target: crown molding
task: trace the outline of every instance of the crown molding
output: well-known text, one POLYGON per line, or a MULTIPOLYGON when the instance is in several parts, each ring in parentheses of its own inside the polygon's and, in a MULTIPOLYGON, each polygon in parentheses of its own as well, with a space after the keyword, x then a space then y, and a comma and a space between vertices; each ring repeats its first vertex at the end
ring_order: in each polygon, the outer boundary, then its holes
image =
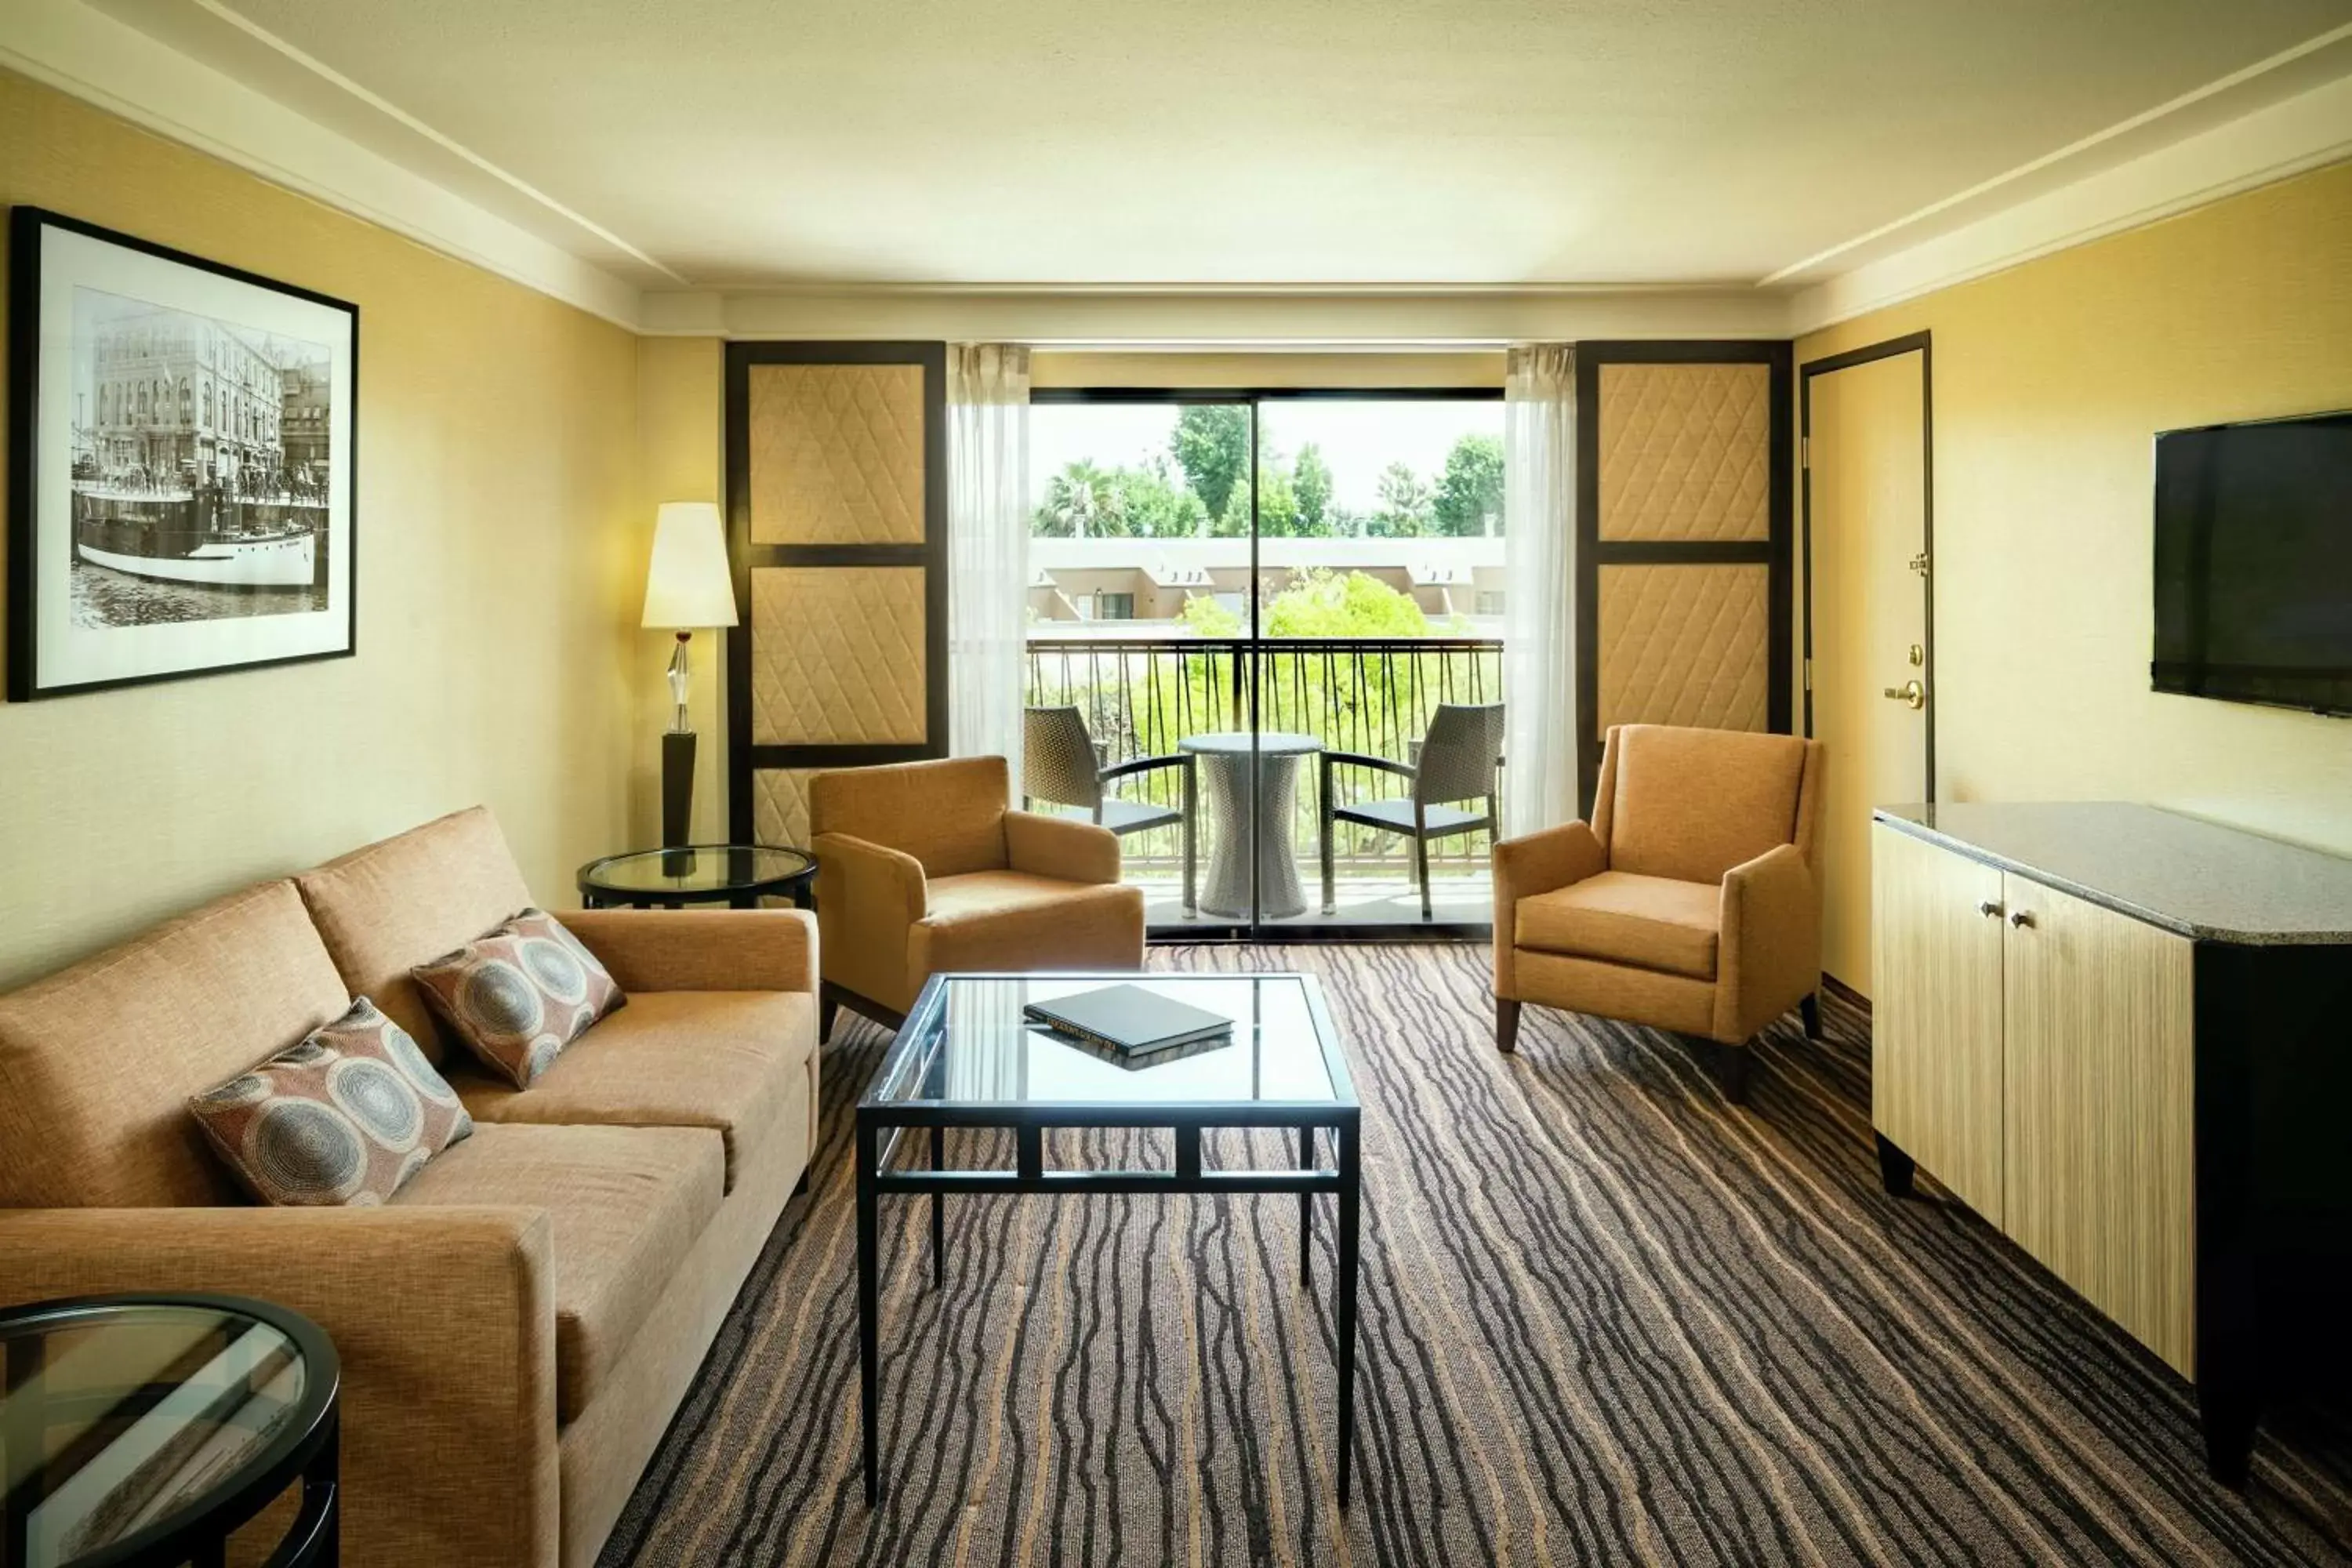
MULTIPOLYGON (((2215 121, 2214 108, 2228 101, 2227 94, 2200 92, 2175 101, 2171 130, 2188 116, 2204 127, 2063 183, 2038 182, 2006 203, 1909 245, 1860 260, 1797 291, 1790 300, 1788 331, 1797 336, 2178 214, 2352 157, 2352 28, 2343 28, 2264 65, 2291 64, 2294 82, 2321 79, 2309 87, 2215 121)), ((2158 124, 2144 117, 2127 124, 2135 138, 2152 139, 2158 124)), ((2020 173, 2041 174, 2058 165, 2045 159, 2020 173)), ((2084 151, 2109 139, 2103 134, 2069 151, 2084 151)), ((2242 72, 2225 83, 2234 89, 2252 80, 2242 72)))
POLYGON ((641 330, 649 334, 794 339, 915 338, 1025 342, 1040 348, 1161 351, 1329 349, 1357 350, 1493 348, 1516 342, 1610 338, 1779 338, 1786 335, 1787 297, 1750 288, 1571 287, 1181 285, 811 285, 729 291, 648 291, 644 295, 641 330))
POLYGON ((0 64, 166 137, 464 261, 634 331, 638 325, 639 289, 569 250, 530 232, 121 21, 72 0, 11 0, 0 35, 0 64))

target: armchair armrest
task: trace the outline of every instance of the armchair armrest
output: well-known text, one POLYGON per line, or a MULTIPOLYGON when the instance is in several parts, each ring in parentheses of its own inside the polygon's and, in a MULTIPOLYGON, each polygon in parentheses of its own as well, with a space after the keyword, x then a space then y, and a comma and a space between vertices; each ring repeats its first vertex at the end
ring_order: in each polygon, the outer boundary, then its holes
POLYGON ((625 992, 703 990, 814 992, 817 987, 817 933, 814 917, 800 910, 604 910, 577 911, 562 916, 563 924, 604 963, 625 992))
POLYGON ((904 928, 920 920, 927 911, 926 879, 921 863, 907 853, 842 833, 818 834, 812 847, 820 862, 817 881, 819 910, 827 914, 852 907, 888 917, 904 928))
POLYGON ((1079 820, 1010 810, 1003 817, 1009 866, 1013 870, 1075 882, 1096 884, 1115 883, 1120 879, 1120 852, 1117 836, 1108 829, 1079 820))
POLYGON ((22 1210, 0 1212, 0 1302, 13 1305, 62 1296, 129 1291, 208 1291, 253 1296, 283 1304, 317 1321, 333 1342, 341 1368, 342 1539, 345 1561, 370 1563, 490 1562, 553 1568, 559 1554, 554 1308, 550 1224, 542 1210, 522 1207, 392 1208, 194 1208, 22 1210))
POLYGON ((1332 750, 1326 750, 1319 753, 1324 773, 1328 775, 1336 766, 1349 765, 1370 768, 1408 778, 1414 777, 1419 770, 1412 764, 1377 755, 1332 750))
POLYGON ((1572 885, 1607 869, 1607 851, 1587 823, 1575 822, 1495 844, 1491 855, 1494 909, 1493 960, 1496 997, 1507 1000, 1516 998, 1516 911, 1520 900, 1572 885))
POLYGON ((1820 986, 1821 900, 1819 890, 1802 853, 1793 845, 1782 845, 1726 872, 1721 892, 1714 1033, 1720 1041, 1743 1041, 1820 986))

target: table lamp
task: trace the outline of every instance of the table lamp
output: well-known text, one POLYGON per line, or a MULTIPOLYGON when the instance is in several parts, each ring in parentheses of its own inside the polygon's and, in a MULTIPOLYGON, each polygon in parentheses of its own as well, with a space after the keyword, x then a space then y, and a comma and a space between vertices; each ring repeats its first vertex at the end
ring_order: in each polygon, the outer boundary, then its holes
POLYGON ((677 639, 667 671, 676 710, 671 729, 663 735, 662 827, 665 848, 688 844, 697 738, 689 723, 688 700, 689 681, 688 644, 693 628, 736 626, 739 619, 722 521, 717 505, 708 502, 665 502, 659 506, 641 624, 647 629, 675 629, 677 639))

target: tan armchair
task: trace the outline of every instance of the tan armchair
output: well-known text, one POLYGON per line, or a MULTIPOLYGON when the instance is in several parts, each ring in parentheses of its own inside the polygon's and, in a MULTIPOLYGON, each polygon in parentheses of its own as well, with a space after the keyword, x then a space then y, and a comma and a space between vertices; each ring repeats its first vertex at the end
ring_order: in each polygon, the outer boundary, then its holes
POLYGON ((1141 967, 1144 933, 1142 890, 1121 884, 1118 840, 1110 830, 1089 823, 1009 809, 1009 771, 1003 758, 986 756, 817 773, 810 786, 823 980, 822 1037, 844 1004, 895 1028, 933 972, 1141 967))
POLYGON ((1493 855, 1497 1046, 1513 1051, 1522 1004, 1528 1002, 1643 1024, 1715 1041, 1722 1049, 1727 1097, 1745 1100, 1748 1039, 1793 1006, 1801 1007, 1808 1034, 1818 1036, 1821 906, 1816 826, 1822 752, 1820 742, 1780 735, 1631 724, 1609 730, 1590 825, 1579 822, 1496 845, 1493 855))

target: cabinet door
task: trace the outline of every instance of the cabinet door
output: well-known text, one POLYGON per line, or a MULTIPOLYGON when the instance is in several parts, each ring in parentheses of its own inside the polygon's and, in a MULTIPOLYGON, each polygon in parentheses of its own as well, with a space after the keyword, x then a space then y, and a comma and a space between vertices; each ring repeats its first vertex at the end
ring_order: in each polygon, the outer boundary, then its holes
POLYGON ((1874 981, 1873 1121, 1876 1128, 1968 1205, 1998 1226, 2003 1205, 2002 876, 1999 870, 1880 824, 1873 829, 1874 981))
POLYGON ((2006 935, 2006 1231, 2028 1252, 2184 1374, 2193 1376, 2193 950, 2189 940, 2012 875, 2005 890, 2013 922, 2006 935))

